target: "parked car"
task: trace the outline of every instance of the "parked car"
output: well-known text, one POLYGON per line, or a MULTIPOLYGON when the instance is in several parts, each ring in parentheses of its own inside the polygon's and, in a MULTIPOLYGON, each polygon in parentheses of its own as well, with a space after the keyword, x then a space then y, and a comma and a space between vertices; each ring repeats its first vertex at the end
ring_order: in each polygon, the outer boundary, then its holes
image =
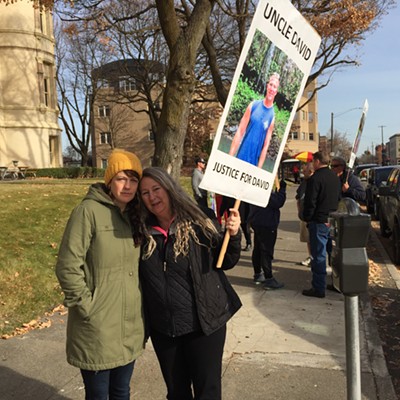
POLYGON ((392 237, 393 249, 393 262, 398 265, 400 265, 400 168, 396 167, 390 173, 386 185, 380 186, 378 191, 379 193, 379 203, 380 209, 379 214, 380 228, 380 232, 383 237, 392 237))
POLYGON ((353 174, 358 177, 359 177, 360 172, 365 169, 376 167, 380 166, 379 165, 375 163, 369 163, 367 164, 358 164, 358 165, 353 167, 353 174))
POLYGON ((368 171, 368 179, 366 187, 366 200, 367 212, 377 219, 379 219, 379 195, 378 190, 381 185, 385 185, 389 175, 391 171, 395 168, 400 168, 400 167, 391 165, 392 166, 385 166, 370 168, 368 171))

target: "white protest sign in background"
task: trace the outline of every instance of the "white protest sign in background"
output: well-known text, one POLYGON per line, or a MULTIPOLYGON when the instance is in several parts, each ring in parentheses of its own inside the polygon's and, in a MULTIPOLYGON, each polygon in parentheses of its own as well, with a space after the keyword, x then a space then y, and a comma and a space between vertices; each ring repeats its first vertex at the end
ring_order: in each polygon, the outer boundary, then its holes
POLYGON ((354 142, 350 157, 349 163, 348 165, 350 169, 353 168, 356 157, 356 153, 357 153, 363 130, 365 124, 365 120, 367 115, 369 105, 367 99, 366 99, 364 103, 363 109, 360 121, 359 126, 354 142))
POLYGON ((321 41, 319 36, 316 32, 288 0, 279 0, 269 1, 261 0, 258 5, 243 48, 232 82, 226 105, 219 124, 206 171, 200 186, 206 190, 225 195, 257 205, 266 206, 268 202, 291 125, 304 89, 321 41), (257 146, 248 145, 248 152, 255 150, 257 156, 250 161, 246 157, 239 158, 239 151, 249 131, 257 131, 259 139, 261 134, 268 138, 257 146), (266 89, 269 84, 275 92, 273 99, 274 107, 268 107, 266 89), (256 115, 256 106, 263 120, 263 125, 258 119, 251 120, 249 115, 256 115), (262 145, 268 152, 264 163, 264 156, 260 156, 262 145), (249 98, 249 94, 254 94, 254 98, 249 98))

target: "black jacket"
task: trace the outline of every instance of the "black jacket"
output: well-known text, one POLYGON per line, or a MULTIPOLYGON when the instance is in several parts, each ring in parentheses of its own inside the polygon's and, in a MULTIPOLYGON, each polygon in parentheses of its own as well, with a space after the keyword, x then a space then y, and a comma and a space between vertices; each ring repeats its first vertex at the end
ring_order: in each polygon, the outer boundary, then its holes
POLYGON ((280 221, 280 208, 285 204, 286 198, 286 182, 282 181, 281 180, 279 192, 272 192, 268 203, 266 207, 262 207, 253 205, 250 206, 250 210, 249 221, 252 227, 258 227, 269 228, 275 230, 277 229, 280 221))
POLYGON ((329 213, 337 209, 340 196, 340 184, 339 179, 333 171, 327 167, 317 169, 312 176, 307 181, 304 203, 303 214, 303 220, 309 222, 326 223, 328 220, 329 213))
POLYGON ((357 177, 347 170, 344 171, 340 178, 341 185, 343 185, 347 179, 349 186, 348 191, 342 193, 342 197, 348 197, 358 202, 364 203, 366 200, 366 193, 364 188, 358 177, 357 177))
POLYGON ((167 237, 159 230, 153 229, 151 233, 156 242, 157 246, 150 258, 146 260, 141 259, 139 270, 144 303, 146 323, 150 336, 152 330, 171 336, 178 336, 198 330, 202 330, 207 335, 213 333, 225 324, 241 306, 240 299, 229 282, 223 270, 233 268, 240 258, 240 233, 230 239, 221 269, 215 267, 219 255, 223 237, 218 235, 212 248, 200 230, 194 227, 202 245, 197 244, 190 238, 190 248, 188 257, 179 256, 176 261, 173 254, 173 245, 175 238, 174 226, 172 226, 167 237))

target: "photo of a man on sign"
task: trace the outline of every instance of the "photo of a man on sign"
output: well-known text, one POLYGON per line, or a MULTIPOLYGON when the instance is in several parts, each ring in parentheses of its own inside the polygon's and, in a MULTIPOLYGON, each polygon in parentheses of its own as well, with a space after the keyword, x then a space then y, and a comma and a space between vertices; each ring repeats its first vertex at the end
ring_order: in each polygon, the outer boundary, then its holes
POLYGON ((261 100, 257 100, 251 103, 247 108, 242 118, 231 144, 229 154, 261 168, 266 158, 269 143, 270 143, 274 127, 274 113, 273 102, 277 93, 280 79, 279 74, 275 72, 271 76, 267 85, 265 98, 261 100))
POLYGON ((300 87, 303 75, 291 59, 276 46, 261 31, 257 30, 254 37, 241 73, 227 118, 224 131, 218 149, 241 160, 271 172, 282 141, 289 118, 300 87))

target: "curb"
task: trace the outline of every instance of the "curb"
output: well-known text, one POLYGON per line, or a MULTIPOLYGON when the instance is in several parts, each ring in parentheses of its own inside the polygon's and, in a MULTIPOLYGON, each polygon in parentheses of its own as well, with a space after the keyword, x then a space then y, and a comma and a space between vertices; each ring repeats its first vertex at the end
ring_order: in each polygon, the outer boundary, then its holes
MULTIPOLYGON (((360 321, 364 326, 368 355, 377 390, 378 399, 387 400, 397 400, 398 398, 395 392, 391 377, 390 377, 376 321, 372 310, 370 297, 368 292, 360 295, 360 306, 362 321, 360 321)), ((382 266, 387 268, 396 285, 397 289, 400 289, 400 274, 396 268, 392 263, 388 254, 377 236, 376 232, 371 230, 371 238, 378 251, 382 258, 382 266)))

